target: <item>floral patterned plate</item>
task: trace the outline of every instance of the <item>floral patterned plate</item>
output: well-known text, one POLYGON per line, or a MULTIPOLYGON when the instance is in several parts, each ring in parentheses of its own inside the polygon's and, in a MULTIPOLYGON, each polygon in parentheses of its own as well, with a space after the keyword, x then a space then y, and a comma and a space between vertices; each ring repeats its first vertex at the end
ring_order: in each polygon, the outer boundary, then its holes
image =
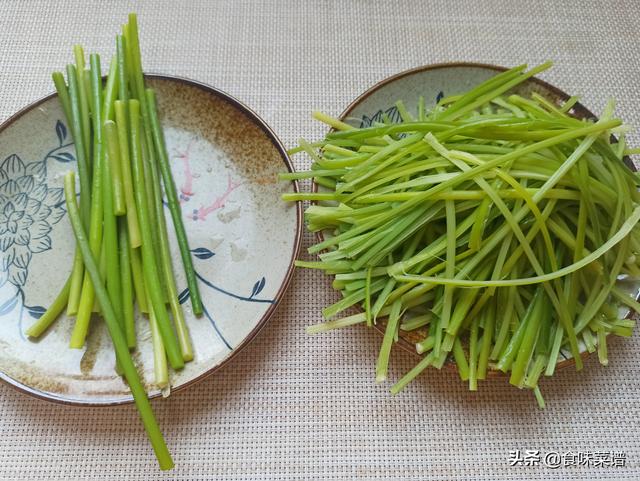
MULTIPOLYGON (((293 168, 278 138, 256 114, 233 98, 213 88, 185 79, 151 75, 148 83, 156 90, 168 148, 206 313, 198 318, 192 314, 177 246, 172 235, 171 215, 167 215, 178 288, 194 345, 195 359, 179 372, 171 374, 173 391, 187 386, 218 369, 251 340, 270 317, 290 281, 301 234, 301 206, 278 201, 281 193, 290 191, 293 186, 277 182, 277 172, 293 168)), ((65 172, 76 167, 74 147, 57 95, 49 95, 21 111, 0 126, 0 378, 24 392, 52 401, 90 405, 118 404, 132 401, 127 385, 114 373, 114 355, 105 326, 99 319, 94 319, 85 349, 75 350, 67 347, 74 320, 63 314, 38 342, 25 338, 24 331, 43 313, 69 275, 75 245, 64 207, 62 179, 65 172)), ((152 397, 160 394, 153 384, 153 359, 147 318, 137 317, 139 347, 134 356, 152 397)))

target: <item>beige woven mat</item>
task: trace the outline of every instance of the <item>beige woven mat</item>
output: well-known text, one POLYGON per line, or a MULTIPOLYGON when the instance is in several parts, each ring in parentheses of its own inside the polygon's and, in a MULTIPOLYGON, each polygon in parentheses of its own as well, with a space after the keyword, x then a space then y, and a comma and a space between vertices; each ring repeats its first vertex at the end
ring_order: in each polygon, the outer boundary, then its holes
MULTIPOLYGON (((263 333, 226 368, 195 387, 154 405, 178 467, 170 474, 159 473, 134 408, 79 409, 47 404, 0 385, 0 479, 61 479, 388 480, 640 479, 640 336, 610 345, 611 366, 604 368, 591 358, 582 372, 564 371, 541 385, 549 407, 541 413, 530 394, 505 385, 505 380, 483 382, 479 393, 469 393, 453 374, 438 371, 425 375, 397 397, 391 397, 386 386, 375 385, 373 369, 380 337, 363 328, 310 338, 302 329, 320 320, 319 309, 336 298, 323 275, 299 270, 282 305, 263 333), (514 449, 566 452, 625 451, 627 466, 615 468, 579 466, 551 469, 540 466, 509 466, 509 451, 514 449)), ((570 92, 583 94, 585 104, 599 112, 609 95, 618 99, 620 116, 637 129, 640 125, 639 7, 636 1, 488 1, 212 2, 96 2, 90 1, 0 1, 0 120, 52 89, 48 73, 70 60, 70 46, 76 42, 103 53, 112 52, 112 36, 131 9, 139 12, 146 69, 189 77, 221 88, 252 106, 289 146, 301 135, 313 138, 324 131, 309 118, 313 108, 337 115, 352 98, 377 81, 401 70, 429 63, 464 60, 510 65, 554 59, 557 66, 543 77, 570 92)), ((412 366, 411 356, 396 352, 391 375, 396 378, 412 366)), ((640 138, 636 133, 631 139, 637 147, 640 138)))

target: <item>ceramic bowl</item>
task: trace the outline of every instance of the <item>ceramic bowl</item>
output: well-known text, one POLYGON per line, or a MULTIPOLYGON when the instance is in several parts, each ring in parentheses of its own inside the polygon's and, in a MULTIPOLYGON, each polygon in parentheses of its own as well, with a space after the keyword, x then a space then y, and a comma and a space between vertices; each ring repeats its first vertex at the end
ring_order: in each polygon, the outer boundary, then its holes
MULTIPOLYGON (((281 193, 297 189, 297 185, 278 182, 276 173, 293 168, 283 146, 269 127, 249 108, 221 91, 190 80, 151 74, 147 83, 156 90, 168 150, 205 309, 203 317, 193 316, 169 213, 167 217, 177 284, 196 356, 182 371, 171 373, 172 390, 179 390, 197 381, 224 365, 257 334, 273 313, 290 280, 300 241, 302 215, 298 205, 280 202, 281 193)), ((70 272, 75 244, 64 206, 62 186, 64 172, 76 168, 74 146, 56 94, 47 96, 14 115, 0 127, 0 378, 22 391, 49 400, 88 405, 120 404, 132 401, 128 387, 114 371, 114 353, 104 323, 94 315, 85 348, 77 350, 68 347, 73 320, 64 314, 37 342, 26 338, 24 332, 54 299, 70 272)), ((138 347, 134 359, 151 396, 160 395, 153 383, 153 360, 148 319, 138 315, 137 324, 138 347)))
MULTIPOLYGON (((352 102, 340 115, 339 119, 356 127, 363 128, 388 119, 398 123, 401 119, 395 104, 398 100, 402 100, 409 111, 416 111, 420 96, 424 97, 426 110, 435 106, 441 97, 466 92, 482 82, 508 69, 492 65, 472 63, 449 63, 424 66, 409 70, 387 78, 369 88, 352 102)), ((535 92, 560 105, 570 96, 556 87, 536 78, 531 78, 513 91, 526 97, 535 92)), ((423 357, 416 352, 415 344, 426 336, 426 328, 408 332, 400 330, 397 345, 417 356, 423 357)), ((580 103, 576 103, 570 113, 578 118, 595 118, 595 115, 580 103)), ((569 350, 561 349, 557 368, 565 367, 575 363, 569 350)), ((638 297, 639 285, 625 283, 624 288, 638 297)), ((384 335, 387 319, 381 319, 375 326, 377 331, 384 335)), ((580 348, 583 358, 589 354, 585 346, 581 341, 580 348)), ((631 315, 628 309, 622 307, 620 315, 624 317, 631 315)), ((629 158, 624 159, 631 170, 636 170, 629 158)), ((447 366, 456 368, 452 360, 447 366)), ((490 374, 502 373, 491 369, 490 374)), ((323 235, 319 233, 317 238, 322 239, 323 235)), ((314 191, 319 186, 314 185, 314 191)))

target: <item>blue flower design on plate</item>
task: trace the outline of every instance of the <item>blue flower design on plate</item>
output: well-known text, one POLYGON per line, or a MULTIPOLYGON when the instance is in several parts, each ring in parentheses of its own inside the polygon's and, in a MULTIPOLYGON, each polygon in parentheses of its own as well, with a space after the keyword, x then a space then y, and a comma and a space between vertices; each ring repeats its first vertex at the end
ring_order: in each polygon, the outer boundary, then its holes
POLYGON ((25 309, 32 318, 40 318, 46 309, 42 306, 30 306, 25 304, 25 293, 23 287, 27 281, 31 259, 35 255, 49 250, 53 247, 50 235, 54 225, 58 223, 65 214, 63 189, 47 186, 47 161, 52 160, 64 163, 75 162, 75 157, 70 150, 74 142, 67 142, 67 128, 59 119, 54 127, 59 144, 45 154, 42 160, 25 163, 18 154, 11 154, 0 163, 0 287, 8 285, 13 286, 13 292, 0 306, 0 316, 9 315, 15 308, 19 308, 18 325, 22 337, 22 323, 25 309))
MULTIPOLYGON (((371 116, 363 115, 360 120, 359 128, 365 128, 374 126, 377 124, 388 124, 399 123, 403 120, 397 107, 395 105, 386 109, 380 109, 371 116)), ((435 99, 437 105, 444 96, 444 92, 440 90, 435 99)), ((405 135, 400 133, 399 137, 403 137, 405 135)))
POLYGON ((396 106, 393 106, 385 110, 380 109, 376 113, 371 116, 363 115, 359 128, 365 128, 370 127, 380 123, 398 123, 402 120, 399 112, 396 106))
POLYGON ((43 162, 34 162, 26 165, 17 155, 13 154, 6 158, 0 165, 0 233, 0 287, 8 281, 18 287, 24 286, 27 278, 29 264, 33 255, 51 249, 51 239, 49 235, 53 226, 64 216, 65 211, 61 206, 63 192, 61 188, 49 188, 42 178, 43 162))
MULTIPOLYGON (((262 291, 266 284, 266 280, 264 276, 253 284, 251 292, 248 296, 231 292, 220 287, 205 278, 196 271, 196 276, 200 283, 207 287, 232 298, 245 302, 264 303, 273 304, 276 300, 267 298, 259 298, 258 296, 262 291)), ((228 342, 218 327, 210 311, 203 305, 204 314, 222 341, 230 351, 234 349, 228 342)), ((205 247, 200 247, 190 250, 196 258, 202 260, 211 260, 216 254, 205 247)), ((190 293, 188 287, 179 293, 178 300, 182 305, 190 298, 190 293)))

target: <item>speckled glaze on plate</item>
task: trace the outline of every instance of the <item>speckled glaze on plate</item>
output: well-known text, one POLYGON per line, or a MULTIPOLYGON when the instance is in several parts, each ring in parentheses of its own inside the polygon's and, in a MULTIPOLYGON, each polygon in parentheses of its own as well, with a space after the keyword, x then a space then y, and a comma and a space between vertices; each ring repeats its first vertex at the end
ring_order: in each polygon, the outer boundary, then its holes
MULTIPOLYGON (((170 215, 166 212, 177 285, 194 346, 195 358, 182 371, 171 374, 172 391, 184 388, 222 366, 258 333, 275 309, 289 283, 300 242, 301 206, 280 202, 281 193, 297 189, 297 185, 278 182, 276 173, 293 168, 283 146, 268 126, 250 109, 226 94, 206 85, 180 78, 150 75, 147 83, 156 90, 168 149, 206 314, 197 319, 192 313, 170 215)), ((104 324, 94 316, 85 349, 74 350, 67 347, 74 320, 63 314, 48 332, 35 342, 24 337, 24 332, 54 299, 70 272, 74 248, 73 235, 67 221, 62 188, 63 174, 76 166, 73 144, 57 95, 50 95, 23 109, 0 126, 0 378, 20 390, 48 400, 84 405, 107 405, 131 402, 128 387, 114 371, 114 353, 104 324)), ((147 317, 137 316, 138 349, 133 357, 152 397, 160 394, 153 384, 153 358, 147 317)))
MULTIPOLYGON (((338 119, 357 127, 368 127, 387 118, 394 122, 400 122, 400 115, 395 105, 396 101, 402 100, 409 111, 416 111, 420 96, 424 96, 426 109, 432 108, 442 97, 466 92, 482 82, 508 69, 504 67, 485 64, 463 62, 429 65, 409 70, 387 78, 368 89, 351 103, 340 115, 338 119)), ((534 77, 529 79, 512 91, 526 97, 535 92, 558 104, 568 99, 569 95, 556 87, 534 77)), ((398 346, 420 357, 415 348, 415 343, 425 338, 426 332, 424 328, 409 332, 400 330, 399 335, 398 346)), ((596 118, 594 114, 580 103, 576 103, 569 113, 578 118, 596 118)), ((557 368, 567 367, 575 363, 569 350, 561 349, 557 368)), ((623 281, 622 287, 637 297, 640 293, 640 285, 623 281)), ((387 319, 382 319, 375 326, 377 331, 384 335, 387 319)), ((583 358, 589 354, 583 342, 579 341, 580 352, 583 358)), ((620 317, 628 317, 632 314, 626 307, 620 307, 620 317)), ((629 158, 625 158, 625 162, 633 171, 637 170, 629 158)), ((503 374, 499 371, 490 370, 489 375, 503 374)), ((320 240, 324 237, 320 231, 317 236, 320 240)), ((446 365, 455 368, 452 362, 446 365)), ((313 189, 317 190, 318 186, 314 184, 313 189)))

